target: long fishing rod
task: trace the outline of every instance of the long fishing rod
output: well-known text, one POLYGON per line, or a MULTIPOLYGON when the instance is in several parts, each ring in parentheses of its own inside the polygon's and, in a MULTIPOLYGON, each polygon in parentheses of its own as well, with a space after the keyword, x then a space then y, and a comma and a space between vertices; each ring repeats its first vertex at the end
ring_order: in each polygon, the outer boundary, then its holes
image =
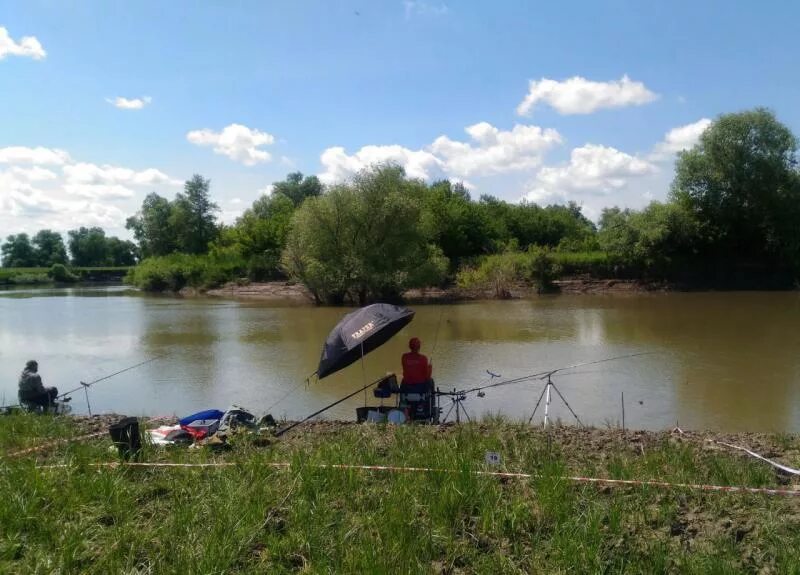
POLYGON ((56 399, 60 399, 78 391, 86 389, 97 383, 101 382, 126 372, 134 369, 162 358, 166 357, 166 354, 162 354, 121 370, 105 376, 90 382, 81 382, 80 386, 59 395, 56 399))
POLYGON ((430 363, 432 364, 432 359, 438 345, 439 334, 444 313, 444 307, 442 307, 440 313, 435 334, 434 343, 429 358, 430 363))
POLYGON ((360 388, 348 395, 332 403, 313 413, 300 421, 294 423, 283 429, 276 432, 275 437, 280 436, 297 426, 320 414, 367 389, 377 384, 385 378, 382 377, 360 388))
POLYGON ((658 352, 641 352, 639 353, 617 356, 589 362, 584 362, 527 375, 486 385, 464 390, 463 393, 468 393, 479 392, 487 389, 524 382, 537 379, 544 379, 559 372, 586 366, 599 364, 607 362, 654 354, 658 352))

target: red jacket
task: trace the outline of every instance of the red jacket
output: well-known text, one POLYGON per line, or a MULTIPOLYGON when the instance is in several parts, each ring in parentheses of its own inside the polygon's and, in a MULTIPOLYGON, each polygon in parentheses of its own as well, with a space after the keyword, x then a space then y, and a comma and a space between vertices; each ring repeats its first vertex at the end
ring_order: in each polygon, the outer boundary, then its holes
POLYGON ((427 357, 417 352, 412 351, 404 354, 402 357, 403 377, 402 382, 408 385, 415 385, 424 383, 431 379, 432 371, 432 367, 429 363, 427 357))

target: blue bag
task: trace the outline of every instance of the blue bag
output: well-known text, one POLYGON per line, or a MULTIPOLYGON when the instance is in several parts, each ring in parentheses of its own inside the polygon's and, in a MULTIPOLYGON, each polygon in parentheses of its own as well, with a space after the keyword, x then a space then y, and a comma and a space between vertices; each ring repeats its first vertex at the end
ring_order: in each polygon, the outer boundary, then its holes
POLYGON ((197 420, 220 420, 224 414, 222 411, 214 409, 211 409, 203 411, 184 417, 178 421, 181 426, 186 426, 197 420))

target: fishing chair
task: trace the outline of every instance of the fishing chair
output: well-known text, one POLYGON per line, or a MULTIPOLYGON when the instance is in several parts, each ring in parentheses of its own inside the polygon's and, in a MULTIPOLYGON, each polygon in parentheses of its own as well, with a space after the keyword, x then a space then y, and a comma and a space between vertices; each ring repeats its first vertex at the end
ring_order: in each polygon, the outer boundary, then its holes
POLYGON ((430 423, 438 423, 439 416, 439 412, 436 401, 436 392, 433 380, 432 379, 423 384, 409 385, 401 385, 399 392, 399 407, 407 412, 408 417, 410 421, 422 421, 430 423))

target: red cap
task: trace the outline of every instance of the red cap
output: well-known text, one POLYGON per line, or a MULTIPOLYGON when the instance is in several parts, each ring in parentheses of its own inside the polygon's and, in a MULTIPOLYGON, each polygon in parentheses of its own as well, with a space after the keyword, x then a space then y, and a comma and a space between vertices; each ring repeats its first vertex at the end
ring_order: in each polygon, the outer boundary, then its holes
POLYGON ((419 350, 421 346, 421 341, 416 337, 414 337, 410 339, 409 344, 409 348, 413 351, 419 351, 419 350))

